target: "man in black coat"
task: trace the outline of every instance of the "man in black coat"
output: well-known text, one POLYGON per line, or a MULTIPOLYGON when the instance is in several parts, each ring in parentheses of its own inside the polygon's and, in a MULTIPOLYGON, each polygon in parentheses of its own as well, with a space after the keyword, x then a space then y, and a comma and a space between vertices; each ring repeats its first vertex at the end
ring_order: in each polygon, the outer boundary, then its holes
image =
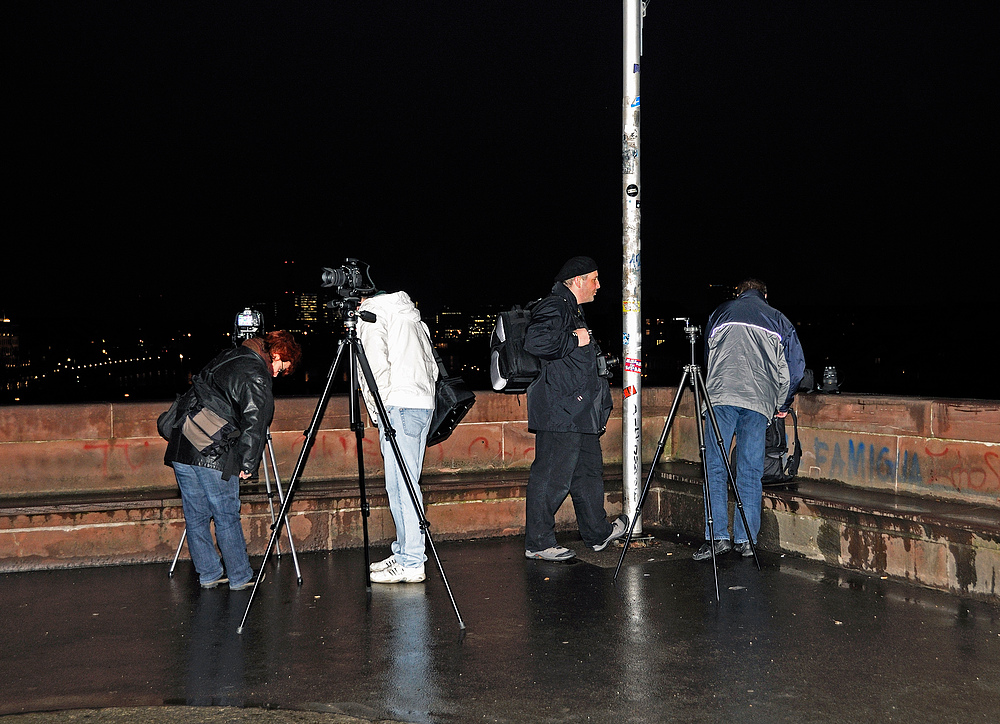
POLYGON ((626 519, 622 515, 613 523, 608 522, 604 506, 603 458, 600 441, 612 408, 612 397, 607 379, 598 372, 599 349, 588 328, 580 305, 593 301, 600 286, 596 262, 588 257, 578 256, 567 261, 559 271, 550 295, 533 308, 525 339, 525 350, 541 359, 541 373, 527 390, 528 428, 536 434, 535 458, 530 471, 526 500, 526 558, 549 560, 566 560, 576 556, 573 550, 557 544, 554 531, 556 513, 568 494, 572 497, 580 532, 585 544, 598 552, 626 532, 626 519))
POLYGON ((252 585, 253 574, 247 553, 240 515, 239 482, 256 474, 265 447, 267 430, 273 415, 272 377, 290 373, 301 357, 301 349, 290 333, 276 330, 265 337, 246 340, 238 347, 220 353, 193 378, 191 389, 180 398, 177 418, 169 428, 161 431, 168 441, 164 462, 173 468, 182 498, 189 550, 202 588, 214 588, 227 581, 231 590, 242 590, 252 585), (214 520, 215 538, 213 542, 211 524, 214 520))

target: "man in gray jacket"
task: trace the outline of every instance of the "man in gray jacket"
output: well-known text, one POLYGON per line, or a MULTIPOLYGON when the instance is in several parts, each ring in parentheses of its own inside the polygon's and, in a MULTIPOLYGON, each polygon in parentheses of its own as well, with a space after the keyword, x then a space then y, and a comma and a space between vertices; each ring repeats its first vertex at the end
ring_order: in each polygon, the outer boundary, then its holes
MULTIPOLYGON (((707 389, 726 449, 735 437, 737 443, 736 484, 747 520, 746 527, 737 511, 734 522, 733 543, 742 556, 753 556, 750 540, 756 541, 760 526, 765 438, 767 426, 773 417, 785 417, 804 373, 804 357, 794 325, 780 312, 766 303, 767 288, 761 281, 750 279, 738 285, 736 299, 725 302, 712 313, 706 327, 707 389)), ((705 419, 706 444, 705 463, 708 476, 713 524, 711 532, 706 518, 705 543, 694 555, 695 561, 712 558, 711 542, 713 537, 716 556, 734 549, 728 534, 728 474, 709 421, 705 419)))

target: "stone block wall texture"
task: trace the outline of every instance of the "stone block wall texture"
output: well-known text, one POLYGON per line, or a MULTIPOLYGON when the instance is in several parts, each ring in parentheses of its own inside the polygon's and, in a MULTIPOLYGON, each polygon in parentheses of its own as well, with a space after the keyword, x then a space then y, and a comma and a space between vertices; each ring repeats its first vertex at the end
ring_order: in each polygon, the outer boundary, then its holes
MULTIPOLYGON (((1000 401, 948 400, 864 395, 807 394, 797 397, 798 432, 803 452, 799 477, 838 481, 852 487, 923 496, 1000 507, 1000 401)), ((682 399, 667 453, 671 459, 699 461, 692 395, 688 391, 682 399)), ((786 431, 792 434, 791 418, 786 418, 786 431)), ((654 396, 653 410, 657 407, 661 391, 654 396)), ((672 399, 673 389, 661 393, 672 399)), ((644 428, 654 422, 647 418, 644 428)), ((644 447, 650 442, 644 437, 644 447)))
MULTIPOLYGON (((183 515, 172 471, 161 462, 166 443, 156 434, 155 421, 168 402, 0 407, 0 570, 171 560, 183 531, 183 515)), ((1000 402, 816 394, 800 396, 796 404, 803 455, 800 477, 839 481, 849 487, 962 503, 994 510, 1000 508, 1000 402)), ((765 518, 774 530, 762 529, 762 546, 915 579, 931 585, 978 591, 1000 570, 998 541, 912 522, 884 519, 857 511, 849 515, 818 505, 772 498, 765 498, 765 518)), ((427 450, 424 469, 429 518, 437 538, 516 534, 523 530, 524 482, 534 454, 534 436, 527 430, 525 398, 480 391, 474 408, 448 441, 427 450)), ((329 402, 302 475, 303 486, 290 511, 289 525, 299 550, 320 550, 360 544, 362 520, 357 481, 357 437, 349 428, 347 397, 335 396, 329 402)), ((278 399, 271 431, 278 468, 286 484, 300 455, 316 399, 278 399)), ((372 514, 368 522, 372 543, 390 540, 394 534, 381 486, 382 462, 375 429, 367 427, 361 444, 372 514)), ((652 526, 667 521, 671 528, 698 531, 701 503, 655 488, 643 514, 652 526)), ((651 462, 677 390, 649 387, 642 392, 643 461, 651 462)), ((684 390, 662 459, 695 461, 699 459, 692 394, 684 390)), ((620 404, 601 440, 609 472, 608 513, 621 511, 620 482, 613 477, 622 460, 620 404)), ((252 555, 264 552, 272 519, 265 495, 244 497, 244 523, 252 555)), ((562 530, 575 525, 569 500, 556 520, 562 530)))
MULTIPOLYGON (((804 451, 799 476, 841 481, 845 485, 1000 507, 1000 402, 815 394, 798 397, 799 437, 804 451)), ((0 407, 0 501, 67 494, 156 492, 174 489, 172 471, 161 462, 166 443, 155 432, 156 417, 167 406, 166 402, 0 407)), ((533 458, 534 436, 528 431, 524 398, 480 391, 476 404, 450 439, 427 450, 424 469, 426 474, 527 470, 533 458)), ((331 398, 302 474, 302 480, 353 479, 357 474, 357 438, 350 429, 345 396, 331 398)), ((298 459, 316 403, 315 399, 278 399, 271 434, 279 471, 292 471, 298 459)), ((685 390, 662 459, 699 460, 692 395, 685 390)), ((643 459, 652 459, 676 390, 670 388, 643 389, 643 459)), ((602 440, 607 465, 621 463, 622 449, 620 411, 616 411, 602 440)), ((379 476, 383 468, 376 431, 368 426, 361 442, 366 475, 379 476)))

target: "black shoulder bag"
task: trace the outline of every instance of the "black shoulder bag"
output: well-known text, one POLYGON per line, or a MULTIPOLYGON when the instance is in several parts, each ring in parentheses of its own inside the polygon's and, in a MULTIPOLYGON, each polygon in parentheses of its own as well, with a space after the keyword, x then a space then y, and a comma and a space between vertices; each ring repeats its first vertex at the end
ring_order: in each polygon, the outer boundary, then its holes
POLYGON ((439 371, 439 377, 436 382, 435 399, 435 407, 426 443, 428 447, 441 443, 449 437, 474 404, 476 397, 462 377, 449 375, 439 354, 431 341, 431 346, 439 371))

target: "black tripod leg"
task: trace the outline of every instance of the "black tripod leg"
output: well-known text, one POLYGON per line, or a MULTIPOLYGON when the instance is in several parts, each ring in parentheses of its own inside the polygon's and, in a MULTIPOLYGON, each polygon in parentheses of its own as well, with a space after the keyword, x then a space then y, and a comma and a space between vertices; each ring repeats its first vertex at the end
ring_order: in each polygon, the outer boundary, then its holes
POLYGON ((364 434, 364 426, 361 420, 356 354, 352 345, 349 367, 350 371, 350 391, 349 400, 351 425, 355 432, 357 461, 359 478, 359 489, 362 520, 366 590, 370 593, 371 589, 370 568, 370 553, 368 520, 370 516, 370 508, 366 495, 363 442, 364 434))
POLYGON ((286 519, 295 494, 295 490, 314 442, 328 402, 333 382, 345 348, 346 340, 341 340, 336 357, 330 368, 324 389, 319 400, 309 427, 305 432, 305 439, 298 459, 289 482, 287 493, 276 521, 272 525, 272 532, 253 588, 244 615, 236 633, 241 634, 260 584, 263 579, 267 560, 275 546, 283 523, 286 519))
POLYGON ((413 479, 403 459, 396 437, 396 433, 389 421, 389 417, 380 395, 372 372, 359 339, 354 341, 357 346, 357 358, 372 397, 376 406, 377 412, 383 428, 382 432, 389 442, 395 459, 403 476, 411 502, 417 515, 420 526, 431 549, 458 621, 460 629, 465 630, 465 625, 453 595, 429 530, 429 525, 422 506, 416 494, 413 479))
POLYGON ((692 364, 693 371, 691 380, 694 393, 696 408, 696 425, 700 459, 702 464, 705 516, 709 534, 709 545, 711 553, 717 601, 721 601, 718 578, 717 556, 715 550, 714 522, 712 510, 711 495, 706 458, 706 448, 704 428, 698 417, 702 407, 702 393, 705 392, 705 402, 708 398, 697 366, 692 364), (700 388, 699 383, 703 384, 700 388))
MULTIPOLYGON (((750 534, 744 507, 732 470, 730 458, 715 415, 713 406, 708 396, 704 381, 699 370, 697 374, 697 382, 704 391, 704 396, 708 417, 711 423, 720 454, 727 472, 728 483, 734 494, 736 507, 741 517, 744 527, 748 534, 748 538, 756 565, 760 570, 760 564, 757 557, 755 545, 750 534)), ((703 467, 706 462, 703 454, 703 467)))
POLYGON ((637 504, 635 513, 631 521, 623 549, 614 573, 613 582, 616 580, 633 537, 633 533, 646 498, 648 494, 655 468, 665 447, 665 444, 678 410, 680 401, 688 378, 688 371, 684 370, 677 391, 657 445, 643 489, 637 504))

